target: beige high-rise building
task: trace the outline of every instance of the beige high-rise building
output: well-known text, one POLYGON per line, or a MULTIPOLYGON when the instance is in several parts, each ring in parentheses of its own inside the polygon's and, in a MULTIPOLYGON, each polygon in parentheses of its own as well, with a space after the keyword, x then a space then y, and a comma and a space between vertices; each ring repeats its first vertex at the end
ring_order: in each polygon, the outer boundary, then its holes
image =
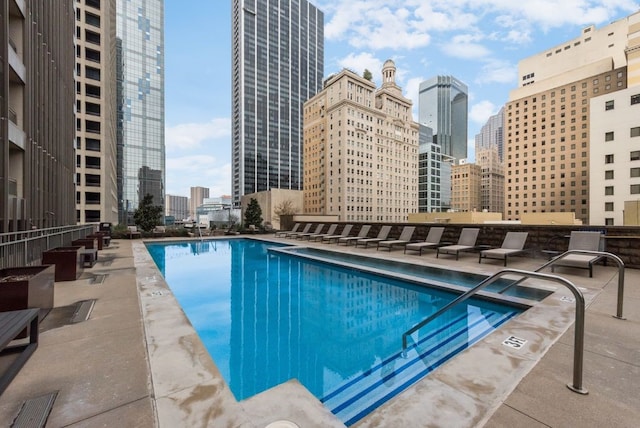
POLYGON ((165 215, 172 217, 176 220, 182 220, 186 219, 189 215, 189 199, 185 196, 181 196, 165 194, 165 215))
POLYGON ((479 150, 476 149, 476 163, 481 169, 482 178, 480 192, 480 209, 492 212, 503 213, 504 209, 505 194, 504 189, 505 189, 504 164, 500 161, 498 148, 497 145, 479 150))
POLYGON ((640 13, 629 16, 627 58, 628 64, 627 83, 628 89, 592 98, 590 103, 591 115, 590 129, 591 137, 590 170, 590 223, 596 225, 638 225, 637 216, 629 216, 627 210, 640 200, 640 13))
POLYGON ((80 0, 76 2, 76 113, 77 123, 76 144, 77 148, 76 173, 76 215, 78 224, 104 221, 118 223, 117 163, 116 54, 116 0, 80 0))
POLYGON ((599 29, 591 26, 584 29, 579 37, 521 61, 519 65, 520 87, 512 91, 505 112, 505 215, 507 220, 518 220, 523 213, 558 212, 574 212, 577 219, 588 225, 590 198, 598 196, 590 193, 589 179, 594 170, 589 168, 591 136, 590 132, 591 98, 627 89, 627 65, 637 75, 639 63, 629 63, 633 49, 628 49, 630 37, 637 29, 637 13, 599 29))
POLYGON ((452 210, 466 212, 481 211, 481 197, 482 169, 479 165, 462 160, 459 163, 452 165, 451 178, 452 176, 452 189, 451 206, 452 210))
POLYGON ((392 60, 387 60, 382 68, 383 82, 380 88, 370 81, 346 69, 326 80, 323 90, 304 104, 304 212, 308 214, 338 215, 341 221, 406 222, 409 214, 417 212, 418 202, 418 124, 412 120, 412 102, 403 96, 401 89, 395 82, 396 67, 392 60))
POLYGON ((209 198, 209 193, 210 189, 208 188, 196 186, 190 188, 190 197, 189 202, 190 206, 189 211, 189 215, 192 219, 196 219, 197 207, 203 204, 205 198, 209 198))

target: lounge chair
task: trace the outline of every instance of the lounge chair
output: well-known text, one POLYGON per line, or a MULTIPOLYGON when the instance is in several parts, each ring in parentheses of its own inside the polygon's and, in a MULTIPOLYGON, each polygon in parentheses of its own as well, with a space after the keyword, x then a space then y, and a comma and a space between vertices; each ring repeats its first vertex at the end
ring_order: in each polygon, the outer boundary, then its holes
POLYGON ((295 238, 299 235, 304 233, 308 233, 312 225, 313 224, 309 223, 307 224, 306 224, 302 230, 303 231, 294 231, 286 233, 285 238, 295 238))
POLYGON ((288 231, 279 231, 275 233, 275 237, 287 237, 285 236, 289 233, 293 233, 297 232, 300 226, 300 223, 296 223, 292 229, 288 231))
POLYGON ((164 237, 166 233, 166 226, 160 225, 157 226, 156 225, 153 231, 152 230, 153 237, 164 237))
POLYGON ((483 258, 503 260, 506 268, 508 257, 526 252, 524 248, 525 243, 528 236, 528 232, 508 232, 506 235, 500 248, 496 248, 484 250, 479 252, 479 262, 480 264, 483 258))
POLYGON ((419 255, 421 255, 423 249, 434 249, 443 244, 440 243, 445 227, 431 227, 427 236, 424 242, 420 242, 410 243, 404 246, 406 247, 404 249, 405 255, 407 250, 414 251, 419 251, 419 255))
MULTIPOLYGON (((601 232, 576 231, 572 231, 570 237, 568 250, 600 251, 601 232)), ((602 258, 602 256, 585 254, 570 254, 563 257, 560 255, 556 257, 557 260, 551 266, 552 273, 555 266, 562 266, 589 269, 589 277, 593 277, 593 264, 602 258)))
POLYGON ((460 252, 474 250, 476 247, 476 243, 480 228, 463 228, 460 235, 457 245, 444 246, 436 248, 436 255, 438 259, 440 253, 447 254, 456 254, 456 260, 458 260, 460 252))
POLYGON ((321 233, 323 228, 324 228, 324 224, 318 224, 313 232, 302 233, 297 235, 295 238, 298 239, 309 239, 311 235, 316 235, 321 233))
POLYGON ((319 240, 322 241, 322 240, 325 236, 329 236, 334 234, 336 229, 338 225, 333 223, 325 233, 310 235, 309 240, 313 240, 315 241, 319 240))
POLYGON ((142 235, 140 231, 138 231, 137 226, 127 226, 127 235, 129 239, 140 238, 141 238, 142 235))
POLYGON ((350 233, 353 226, 352 224, 347 224, 343 229, 341 234, 339 235, 333 235, 325 236, 322 238, 322 242, 326 242, 330 243, 335 240, 337 242, 338 239, 344 237, 348 237, 350 233))
POLYGON ((352 242, 357 242, 357 240, 364 238, 368 235, 371 225, 366 225, 362 226, 357 236, 352 236, 342 237, 338 239, 338 244, 339 246, 342 242, 343 243, 348 246, 352 242))
POLYGON ((391 226, 385 225, 380 229, 379 233, 376 238, 364 238, 356 240, 356 247, 361 244, 364 244, 364 247, 367 248, 369 244, 377 244, 382 241, 386 240, 391 230, 391 226))
POLYGON ((397 240, 388 240, 379 242, 377 249, 386 248, 390 251, 395 246, 406 246, 410 242, 416 227, 410 226, 405 226, 397 240))

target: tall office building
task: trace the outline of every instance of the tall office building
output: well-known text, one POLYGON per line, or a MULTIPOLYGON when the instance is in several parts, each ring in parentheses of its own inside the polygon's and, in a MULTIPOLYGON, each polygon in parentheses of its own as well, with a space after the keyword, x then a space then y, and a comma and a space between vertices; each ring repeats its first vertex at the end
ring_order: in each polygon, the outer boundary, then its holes
POLYGON ((203 204, 205 198, 209 198, 210 194, 209 195, 210 190, 209 188, 201 187, 190 187, 190 194, 189 205, 190 203, 189 214, 192 219, 196 219, 196 213, 197 207, 203 204))
POLYGON ((390 60, 384 63, 382 87, 376 88, 374 83, 348 70, 344 70, 328 79, 323 90, 304 104, 304 212, 310 214, 337 215, 341 221, 406 222, 409 214, 416 213, 418 206, 418 141, 419 125, 412 119, 411 101, 403 96, 401 89, 395 82, 396 65, 390 60))
POLYGON ((279 2, 264 0, 232 0, 232 123, 233 204, 239 208, 241 196, 273 188, 301 190, 303 186, 302 106, 305 101, 317 93, 321 88, 324 69, 324 16, 322 12, 306 0, 283 0, 279 2))
POLYGON ((117 28, 118 138, 118 175, 119 223, 124 224, 133 224, 133 214, 146 194, 153 195, 153 204, 164 207, 165 177, 164 104, 164 0, 117 0, 117 28))
POLYGON ((76 6, 76 114, 77 122, 76 145, 77 150, 76 191, 76 218, 78 223, 105 222, 118 223, 117 167, 116 62, 116 1, 78 0, 76 6))
POLYGON ((480 201, 480 206, 484 211, 504 213, 504 165, 503 161, 504 141, 504 107, 497 114, 490 117, 487 122, 481 129, 480 133, 475 136, 475 150, 476 164, 480 166, 482 173, 482 177, 480 201))
POLYGON ((75 57, 74 34, 75 2, 70 0, 50 1, 32 1, 4 0, 0 4, 0 233, 35 228, 75 224, 75 126, 74 120, 75 86, 74 77, 75 57))
POLYGON ((606 135, 592 135, 592 118, 607 112, 591 110, 591 99, 606 95, 610 98, 615 92, 627 89, 627 72, 633 70, 634 75, 638 75, 638 59, 633 57, 634 47, 634 35, 638 33, 637 13, 597 30, 594 26, 585 27, 578 37, 519 62, 520 87, 512 91, 505 110, 505 162, 506 166, 505 213, 507 220, 519 220, 522 213, 551 212, 574 212, 576 219, 586 224, 590 223, 589 207, 591 198, 603 202, 603 188, 594 193, 589 183, 591 175, 610 168, 598 159, 592 162, 591 155, 595 145, 606 144, 606 135))
POLYGON ((467 127, 468 105, 468 88, 464 83, 452 76, 437 76, 421 83, 419 87, 419 123, 433 129, 433 142, 441 146, 442 153, 457 160, 466 159, 467 155, 467 127))

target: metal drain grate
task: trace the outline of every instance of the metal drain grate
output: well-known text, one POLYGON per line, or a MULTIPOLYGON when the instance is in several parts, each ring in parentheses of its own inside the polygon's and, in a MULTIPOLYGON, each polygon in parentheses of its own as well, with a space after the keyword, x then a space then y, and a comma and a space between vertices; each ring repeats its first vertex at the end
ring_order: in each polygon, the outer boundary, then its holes
POLYGON ((12 423, 11 428, 40 428, 44 427, 58 393, 57 391, 45 395, 28 400, 24 402, 20 411, 12 423))
POLYGON ((107 276, 107 274, 95 274, 94 277, 89 279, 89 283, 92 285, 102 285, 104 282, 107 276))
POLYGON ((90 299, 88 300, 80 301, 74 313, 71 318, 70 323, 77 323, 82 322, 88 320, 89 317, 95 304, 96 299, 90 299))

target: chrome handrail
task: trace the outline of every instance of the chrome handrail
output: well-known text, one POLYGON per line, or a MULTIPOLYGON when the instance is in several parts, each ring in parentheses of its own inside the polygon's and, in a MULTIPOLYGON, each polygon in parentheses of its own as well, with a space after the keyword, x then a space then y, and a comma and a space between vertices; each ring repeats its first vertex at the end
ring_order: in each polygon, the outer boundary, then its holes
MULTIPOLYGON (((625 275, 624 271, 625 267, 624 262, 616 255, 608 252, 584 250, 569 250, 553 258, 536 269, 534 272, 538 272, 570 254, 575 254, 594 255, 608 258, 614 260, 618 265, 618 282, 617 305, 617 313, 612 317, 625 320, 623 316, 624 285, 625 275)), ((526 278, 521 278, 498 292, 501 294, 513 286, 518 284, 526 278)))
MULTIPOLYGON (((559 276, 515 269, 504 269, 487 278, 434 313, 421 322, 405 332, 402 336, 402 350, 403 356, 406 356, 407 342, 407 337, 430 322, 443 313, 454 306, 466 300, 488 285, 494 282, 499 278, 507 274, 515 274, 524 276, 519 282, 527 278, 536 278, 559 283, 564 285, 571 291, 575 298, 576 302, 575 319, 574 348, 574 359, 573 380, 573 384, 567 384, 567 387, 573 391, 582 394, 588 394, 588 391, 582 387, 583 360, 584 350, 584 333, 585 301, 582 292, 572 283, 566 279, 559 276)), ((512 284, 504 290, 506 290, 516 284, 512 284)))

